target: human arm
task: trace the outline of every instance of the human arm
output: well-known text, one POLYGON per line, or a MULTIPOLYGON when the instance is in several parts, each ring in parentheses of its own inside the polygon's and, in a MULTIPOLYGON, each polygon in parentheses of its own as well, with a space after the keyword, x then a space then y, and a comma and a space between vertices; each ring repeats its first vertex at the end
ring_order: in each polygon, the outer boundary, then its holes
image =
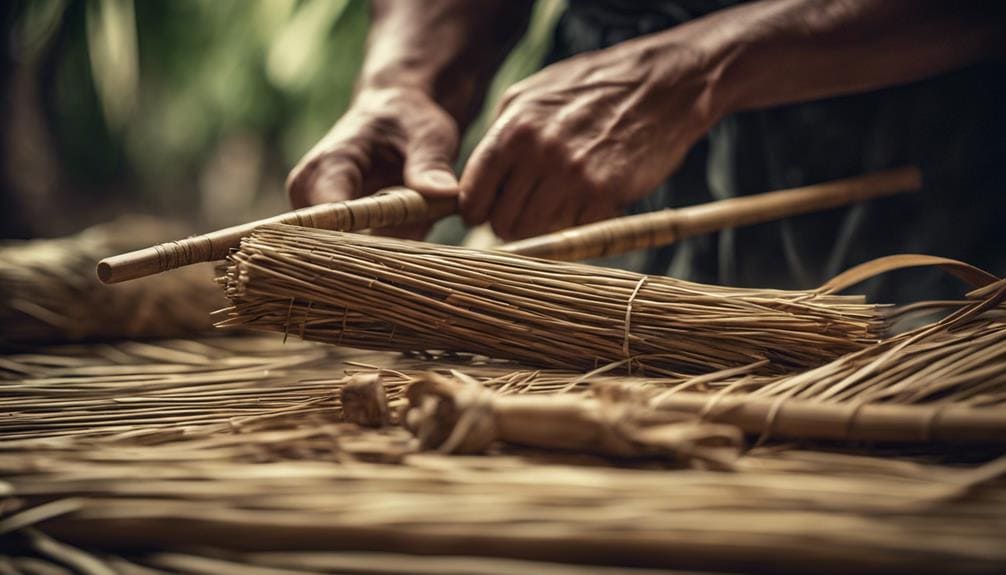
POLYGON ((909 82, 969 64, 1002 50, 1002 11, 977 1, 903 0, 764 0, 717 12, 675 28, 563 61, 512 87, 503 98, 496 121, 472 155, 461 181, 461 209, 469 224, 490 220, 496 232, 508 240, 610 217, 647 194, 673 172, 691 146, 720 119, 732 112, 853 93, 909 82))

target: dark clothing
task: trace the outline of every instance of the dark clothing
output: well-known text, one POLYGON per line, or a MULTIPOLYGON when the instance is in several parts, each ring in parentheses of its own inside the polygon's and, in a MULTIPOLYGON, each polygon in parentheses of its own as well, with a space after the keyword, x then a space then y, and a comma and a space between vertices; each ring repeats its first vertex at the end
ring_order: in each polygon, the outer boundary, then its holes
MULTIPOLYGON (((865 94, 736 114, 721 121, 691 152, 679 172, 632 211, 674 207, 826 181, 910 163, 921 167, 926 185, 921 193, 876 200, 851 207, 723 232, 621 260, 618 264, 646 273, 667 274, 699 282, 752 287, 811 288, 850 266, 877 257, 899 253, 924 253, 962 259, 1002 276, 1006 271, 1006 193, 1004 187, 1006 119, 1002 111, 1006 95, 1006 65, 994 61, 916 83, 865 94)), ((632 2, 616 0, 572 0, 558 25, 551 56, 552 61, 663 29, 740 2, 663 0, 632 2)), ((957 298, 965 291, 962 284, 933 270, 892 273, 865 286, 872 299, 888 302, 957 298)))

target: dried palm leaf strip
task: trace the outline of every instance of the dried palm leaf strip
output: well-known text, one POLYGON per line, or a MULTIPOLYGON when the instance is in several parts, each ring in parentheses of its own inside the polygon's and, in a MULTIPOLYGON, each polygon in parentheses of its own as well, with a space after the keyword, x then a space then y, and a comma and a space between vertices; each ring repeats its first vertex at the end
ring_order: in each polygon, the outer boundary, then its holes
POLYGON ((1006 405, 1006 306, 1002 303, 1006 295, 1006 280, 1001 280, 969 294, 971 302, 944 319, 906 332, 812 370, 787 376, 746 389, 752 396, 772 399, 783 397, 836 404, 890 403, 894 404, 957 403, 981 406, 1006 405))
POLYGON ((714 395, 687 392, 688 382, 659 393, 649 403, 653 408, 701 414, 708 421, 735 424, 750 433, 807 439, 857 440, 924 442, 1006 442, 1006 308, 1002 303, 1006 295, 1006 280, 1002 280, 968 294, 973 301, 942 320, 893 337, 812 370, 750 385, 738 381, 714 395))
POLYGON ((340 345, 372 349, 465 351, 557 368, 585 370, 624 359, 643 368, 696 374, 767 361, 758 371, 775 374, 816 366, 877 341, 884 328, 879 306, 866 304, 861 297, 835 295, 814 291, 761 290, 710 286, 592 266, 535 259, 522 256, 280 225, 258 227, 230 257, 226 276, 221 279, 231 303, 220 326, 262 329, 340 345))

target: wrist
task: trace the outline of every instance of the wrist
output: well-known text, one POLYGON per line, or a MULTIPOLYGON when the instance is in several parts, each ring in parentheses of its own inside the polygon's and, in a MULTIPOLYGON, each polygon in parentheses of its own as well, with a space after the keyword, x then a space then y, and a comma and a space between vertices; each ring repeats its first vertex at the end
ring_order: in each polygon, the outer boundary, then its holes
MULTIPOLYGON (((698 19, 653 36, 653 41, 659 44, 659 48, 652 50, 660 55, 656 65, 665 67, 672 65, 683 69, 656 75, 667 78, 666 85, 661 88, 668 92, 677 90, 683 80, 691 85, 696 115, 710 128, 726 116, 744 110, 757 95, 754 91, 762 82, 767 71, 764 66, 751 66, 754 39, 741 18, 726 18, 719 14, 698 19), (675 58, 666 58, 672 52, 675 58)), ((723 12, 741 12, 735 8, 723 12)))
POLYGON ((676 124, 687 133, 694 132, 697 138, 709 130, 724 117, 736 111, 742 85, 731 64, 734 54, 727 43, 697 35, 682 34, 676 29, 646 38, 634 47, 635 57, 632 62, 633 67, 644 72, 646 91, 643 101, 658 110, 662 110, 663 121, 676 124))
POLYGON ((418 92, 432 97, 434 89, 434 74, 426 74, 406 64, 405 65, 388 65, 376 70, 363 70, 357 80, 355 88, 356 93, 371 91, 394 90, 401 90, 411 92, 418 92))

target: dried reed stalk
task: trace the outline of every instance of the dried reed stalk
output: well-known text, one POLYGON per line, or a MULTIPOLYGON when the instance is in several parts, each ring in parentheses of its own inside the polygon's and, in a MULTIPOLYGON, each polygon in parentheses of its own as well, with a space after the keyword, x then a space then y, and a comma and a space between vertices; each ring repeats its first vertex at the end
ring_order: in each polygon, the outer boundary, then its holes
POLYGON ((204 332, 212 327, 208 314, 226 303, 210 280, 213 276, 212 265, 206 264, 169 277, 147 280, 122 286, 106 287, 99 284, 93 273, 93 261, 112 253, 181 233, 178 228, 150 218, 132 217, 89 229, 75 236, 54 240, 35 240, 0 244, 0 322, 4 327, 0 336, 0 349, 35 343, 61 343, 99 339, 169 337, 204 332))
POLYGON ((781 378, 770 384, 749 390, 755 398, 792 398, 817 402, 860 405, 869 403, 930 404, 960 403, 975 406, 1006 406, 1006 307, 1002 303, 1006 295, 1006 279, 968 294, 972 302, 942 320, 893 337, 815 369, 781 378))
POLYGON ((240 243, 240 239, 261 225, 282 223, 308 227, 341 230, 361 230, 371 228, 391 227, 405 223, 433 221, 455 212, 457 208, 457 198, 426 198, 414 190, 399 187, 387 189, 373 196, 342 202, 321 204, 285 213, 262 220, 239 225, 176 241, 171 241, 127 253, 105 258, 98 263, 96 271, 102 282, 109 284, 135 279, 202 262, 221 260, 240 243))
POLYGON ((669 209, 588 224, 503 245, 499 249, 512 253, 557 260, 572 261, 621 254, 631 251, 668 245, 689 237, 726 229, 766 222, 806 213, 825 210, 903 192, 919 190, 923 181, 920 171, 913 167, 904 167, 805 187, 734 198, 677 209, 669 209))
POLYGON ((482 251, 278 225, 258 228, 231 257, 224 283, 232 304, 220 326, 238 326, 296 335, 306 339, 368 349, 461 351, 567 369, 587 369, 624 359, 650 373, 700 373, 767 361, 758 371, 777 374, 817 365, 875 342, 883 328, 879 306, 864 304, 862 297, 832 295, 820 292, 743 289, 700 285, 664 277, 649 277, 624 271, 482 251))

